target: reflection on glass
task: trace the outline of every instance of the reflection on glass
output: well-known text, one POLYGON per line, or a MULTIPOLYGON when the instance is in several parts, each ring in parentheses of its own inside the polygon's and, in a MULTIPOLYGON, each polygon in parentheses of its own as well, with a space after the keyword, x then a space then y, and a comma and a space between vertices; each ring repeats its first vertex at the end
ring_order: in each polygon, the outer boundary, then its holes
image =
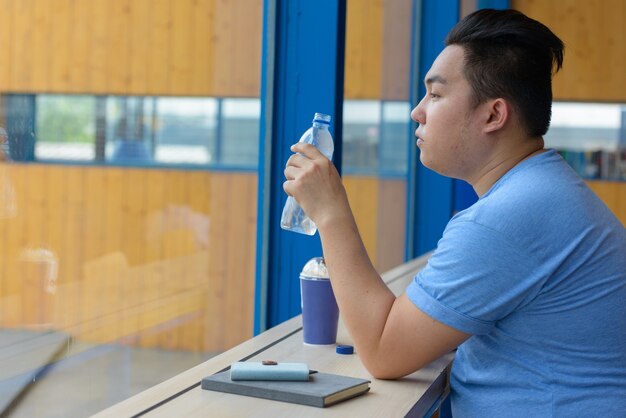
POLYGON ((587 179, 626 180, 626 106, 617 104, 581 103, 554 103, 552 110, 552 120, 550 128, 545 137, 546 147, 557 149, 563 157, 582 177, 587 179))
POLYGON ((218 122, 218 110, 219 100, 212 98, 160 98, 155 100, 153 125, 155 134, 155 162, 170 164, 193 164, 208 165, 216 162, 214 149, 216 145, 216 134, 218 122))
POLYGON ((7 102, 7 111, 11 113, 14 125, 23 127, 30 137, 12 152, 21 161, 46 161, 61 162, 66 161, 131 166, 202 166, 206 167, 240 169, 245 171, 256 170, 258 162, 258 136, 260 112, 260 101, 256 98, 200 98, 133 96, 41 95, 12 95, 7 102), (34 155, 30 158, 28 150, 31 145, 34 149, 34 155), (30 120, 35 120, 33 128, 28 125, 30 120))
POLYGON ((378 146, 380 142, 380 137, 381 105, 380 101, 366 100, 346 100, 344 103, 343 114, 343 165, 345 174, 363 174, 376 175, 379 163, 378 146))
POLYGON ((6 164, 10 159, 10 151, 8 135, 4 127, 0 126, 0 219, 7 219, 15 216, 17 212, 15 192, 9 173, 10 169, 6 164))
POLYGON ((136 97, 108 97, 106 111, 106 160, 122 164, 149 164, 153 158, 154 138, 154 125, 153 118, 155 102, 152 98, 136 97))
POLYGON ((232 98, 230 99, 224 99, 220 120, 219 139, 216 143, 220 146, 215 148, 217 155, 217 160, 226 164, 243 167, 256 167, 258 163, 259 144, 258 139, 260 111, 260 101, 257 99, 244 99, 232 98))
POLYGON ((408 164, 410 108, 409 102, 403 101, 345 100, 343 111, 343 166, 344 182, 359 229, 369 255, 377 269, 383 272, 401 263, 403 259, 404 247, 406 196, 406 177, 408 164))
POLYGON ((35 158, 40 160, 53 159, 66 159, 80 161, 88 161, 93 160, 95 155, 93 145, 95 138, 95 100, 93 96, 43 95, 38 95, 35 101, 36 116, 35 121, 36 142, 35 147, 35 158))
POLYGON ((376 175, 384 177, 398 177, 406 175, 408 149, 407 138, 409 134, 410 106, 408 102, 400 101, 346 100, 344 104, 343 137, 344 145, 343 167, 346 174, 376 175))
POLYGON ((24 248, 20 253, 19 258, 22 277, 21 305, 22 309, 22 327, 32 330, 49 330, 54 328, 53 321, 53 305, 55 301, 54 297, 57 289, 58 265, 58 260, 54 252, 47 248, 24 248))
POLYGON ((410 132, 410 115, 411 107, 409 103, 401 101, 397 102, 386 101, 382 103, 382 115, 380 156, 381 172, 385 177, 400 176, 406 176, 408 168, 408 150, 414 145, 413 136, 410 132))
POLYGON ((254 288, 254 268, 258 134, 260 108, 258 99, 14 94, 0 96, 0 348, 0 412, 4 416, 6 403, 18 398, 15 416, 88 416, 172 376, 252 336, 254 288), (49 398, 63 399, 64 409, 42 407, 49 398), (216 173, 212 168, 236 168, 216 173), (174 165, 182 170, 158 169, 174 165), (189 166, 208 168, 204 170, 184 169, 189 166))

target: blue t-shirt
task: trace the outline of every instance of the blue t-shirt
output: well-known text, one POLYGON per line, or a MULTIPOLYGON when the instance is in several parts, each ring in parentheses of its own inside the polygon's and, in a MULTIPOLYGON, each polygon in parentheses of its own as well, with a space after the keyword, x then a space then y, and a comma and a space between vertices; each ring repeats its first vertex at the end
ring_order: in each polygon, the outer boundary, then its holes
POLYGON ((473 335, 459 347, 451 372, 451 398, 454 417, 498 416, 515 417, 567 417, 601 415, 615 417, 626 417, 626 229, 553 149, 519 163, 502 177, 471 207, 451 219, 428 264, 414 279, 407 289, 407 295, 417 307, 433 318, 454 328, 473 335))

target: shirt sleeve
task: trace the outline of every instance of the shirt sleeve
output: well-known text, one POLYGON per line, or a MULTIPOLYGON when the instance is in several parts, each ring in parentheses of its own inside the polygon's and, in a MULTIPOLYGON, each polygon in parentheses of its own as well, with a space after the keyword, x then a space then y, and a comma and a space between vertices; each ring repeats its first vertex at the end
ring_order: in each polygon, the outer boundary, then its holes
POLYGON ((537 267, 537 262, 515 243, 513 237, 507 237, 497 231, 471 221, 453 221, 449 223, 444 233, 426 267, 417 274, 406 290, 407 296, 421 310, 433 318, 463 332, 474 334, 484 334, 489 332, 498 321, 517 309, 520 309, 537 295, 545 281, 537 267))

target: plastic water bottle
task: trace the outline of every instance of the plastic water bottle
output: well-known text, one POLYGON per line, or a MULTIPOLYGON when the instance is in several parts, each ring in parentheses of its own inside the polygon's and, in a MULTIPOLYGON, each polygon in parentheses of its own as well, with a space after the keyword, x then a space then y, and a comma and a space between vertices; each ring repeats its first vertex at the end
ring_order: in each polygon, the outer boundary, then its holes
MULTIPOLYGON (((328 128, 329 128, 331 117, 325 114, 315 113, 312 125, 301 137, 299 142, 312 144, 324 155, 330 160, 334 150, 334 145, 333 140, 328 128)), ((308 217, 294 198, 289 196, 283 209, 281 220, 281 228, 292 231, 308 235, 314 235, 317 229, 313 221, 308 217)))

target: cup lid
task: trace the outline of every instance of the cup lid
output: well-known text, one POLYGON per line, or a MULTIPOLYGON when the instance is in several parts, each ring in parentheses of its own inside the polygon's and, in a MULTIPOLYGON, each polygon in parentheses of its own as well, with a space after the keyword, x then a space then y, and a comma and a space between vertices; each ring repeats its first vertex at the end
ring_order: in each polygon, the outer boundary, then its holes
POLYGON ((320 278, 329 278, 326 266, 323 257, 314 257, 308 261, 305 265, 302 270, 301 275, 309 277, 320 278))

